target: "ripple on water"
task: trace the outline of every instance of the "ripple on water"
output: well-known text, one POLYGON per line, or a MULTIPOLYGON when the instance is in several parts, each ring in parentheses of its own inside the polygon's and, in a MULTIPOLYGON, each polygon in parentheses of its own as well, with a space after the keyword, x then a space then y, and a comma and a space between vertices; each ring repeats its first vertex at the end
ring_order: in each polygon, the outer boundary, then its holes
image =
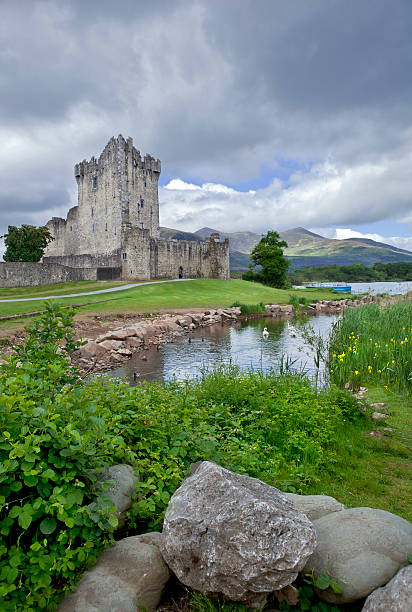
MULTIPOLYGON (((313 350, 303 340, 299 333, 295 338, 290 335, 286 321, 269 318, 262 318, 241 322, 231 326, 219 324, 203 328, 199 328, 190 334, 191 342, 186 337, 179 341, 169 343, 136 354, 125 364, 110 371, 109 376, 119 378, 125 378, 133 385, 142 380, 156 380, 161 382, 174 379, 181 380, 200 376, 202 371, 223 365, 233 364, 244 370, 252 369, 266 371, 272 369, 279 369, 281 359, 287 357, 293 364, 293 368, 299 371, 303 370, 312 378, 315 374, 313 350), (265 326, 269 332, 269 339, 264 339, 262 335, 265 326), (143 354, 147 359, 142 361, 143 354)), ((336 316, 322 315, 308 319, 308 324, 326 340, 336 316)), ((321 364, 319 375, 323 374, 325 367, 321 364)))

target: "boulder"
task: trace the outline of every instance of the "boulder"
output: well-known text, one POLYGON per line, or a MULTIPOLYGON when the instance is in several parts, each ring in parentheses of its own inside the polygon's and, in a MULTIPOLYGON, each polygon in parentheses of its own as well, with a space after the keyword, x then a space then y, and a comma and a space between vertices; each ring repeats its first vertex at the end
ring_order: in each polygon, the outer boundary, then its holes
POLYGON ((301 512, 307 516, 311 522, 333 512, 337 512, 345 509, 345 506, 332 497, 324 495, 299 495, 291 493, 284 493, 288 498, 292 500, 299 512, 301 512))
POLYGON ((142 345, 143 341, 141 338, 137 337, 129 337, 128 339, 127 337, 126 343, 127 347, 130 347, 131 349, 138 348, 142 345))
POLYGON ((80 348, 79 351, 81 357, 87 359, 92 359, 99 358, 105 351, 104 347, 92 340, 89 340, 88 343, 80 348))
POLYGON ((101 348, 102 347, 108 351, 115 351, 122 347, 123 345, 124 344, 120 341, 116 340, 105 340, 100 343, 101 348))
POLYGON ((380 420, 389 418, 389 415, 384 413, 378 412, 373 412, 372 417, 372 419, 376 420, 380 420))
POLYGON ((407 564, 407 555, 412 549, 412 524, 398 516, 383 510, 368 508, 352 508, 329 514, 314 521, 318 542, 316 549, 304 568, 305 572, 313 572, 317 575, 326 572, 329 576, 338 580, 343 590, 343 594, 337 594, 331 591, 319 591, 319 596, 326 601, 332 603, 349 603, 368 596, 372 591, 388 582, 402 566, 407 564))
POLYGON ((116 508, 116 511, 119 523, 119 528, 124 522, 127 510, 131 507, 132 501, 132 497, 136 490, 136 486, 138 479, 135 474, 132 466, 125 464, 120 464, 109 467, 107 470, 102 470, 95 472, 98 482, 113 481, 105 492, 105 496, 111 499, 116 508))
POLYGON ((145 534, 126 538, 118 542, 111 548, 102 553, 96 565, 90 570, 86 572, 78 584, 74 592, 66 596, 59 607, 57 612, 138 612, 143 608, 150 610, 155 610, 159 603, 170 574, 156 543, 156 538, 147 538, 156 534, 145 534))
POLYGON ((361 612, 410 612, 412 609, 412 564, 400 570, 389 582, 386 586, 377 589, 368 597, 361 612))
POLYGON ((105 337, 108 340, 124 340, 130 336, 134 336, 136 332, 134 328, 130 327, 128 328, 124 328, 111 331, 106 334, 105 337))
POLYGON ((201 462, 192 476, 188 477, 172 497, 165 515, 161 548, 166 563, 184 584, 211 596, 219 594, 234 601, 242 601, 253 607, 263 605, 267 594, 291 584, 316 546, 315 532, 311 523, 306 516, 297 511, 292 501, 277 489, 253 478, 233 473, 211 462, 201 462))

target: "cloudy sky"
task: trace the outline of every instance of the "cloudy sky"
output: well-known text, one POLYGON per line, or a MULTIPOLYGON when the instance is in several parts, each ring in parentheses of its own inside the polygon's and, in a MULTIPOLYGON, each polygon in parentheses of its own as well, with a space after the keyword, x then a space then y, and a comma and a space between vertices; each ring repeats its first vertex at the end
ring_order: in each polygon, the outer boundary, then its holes
POLYGON ((100 153, 112 135, 132 136, 137 147, 162 159, 160 198, 162 225, 194 231, 205 225, 226 231, 286 229, 300 225, 331 237, 369 236, 412 250, 412 4, 410 0, 181 0, 0 0, 0 232, 20 223, 44 224, 51 216, 63 216, 76 201, 73 163, 100 153))

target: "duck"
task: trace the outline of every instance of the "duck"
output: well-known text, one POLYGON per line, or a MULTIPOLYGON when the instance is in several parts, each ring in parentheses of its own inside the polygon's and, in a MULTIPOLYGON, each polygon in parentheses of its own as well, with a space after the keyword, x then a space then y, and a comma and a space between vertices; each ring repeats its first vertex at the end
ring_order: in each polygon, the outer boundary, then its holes
POLYGON ((262 335, 264 339, 267 339, 269 337, 269 333, 266 327, 263 330, 262 335))

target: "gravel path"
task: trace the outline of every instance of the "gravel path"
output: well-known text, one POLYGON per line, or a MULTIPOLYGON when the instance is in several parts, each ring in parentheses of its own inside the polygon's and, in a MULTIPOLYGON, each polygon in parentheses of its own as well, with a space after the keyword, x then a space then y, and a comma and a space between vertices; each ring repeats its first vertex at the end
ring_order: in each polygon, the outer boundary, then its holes
POLYGON ((0 303, 23 302, 36 301, 52 299, 59 299, 77 297, 115 292, 121 291, 137 287, 149 285, 176 282, 181 282, 193 280, 193 279, 188 278, 186 279, 176 279, 161 281, 154 281, 131 284, 122 286, 88 292, 80 293, 57 295, 42 296, 29 298, 7 299, 0 300, 0 303))

